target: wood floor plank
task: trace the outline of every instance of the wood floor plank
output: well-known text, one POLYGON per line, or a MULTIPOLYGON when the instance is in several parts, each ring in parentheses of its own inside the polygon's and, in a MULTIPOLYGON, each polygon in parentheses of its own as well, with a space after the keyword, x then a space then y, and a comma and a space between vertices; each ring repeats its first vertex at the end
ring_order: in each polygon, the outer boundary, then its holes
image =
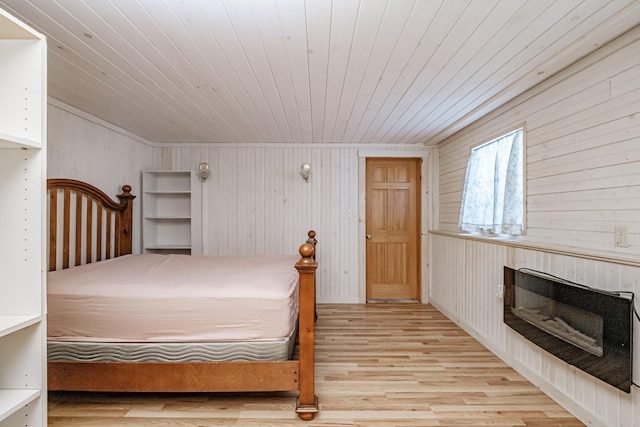
POLYGON ((295 426, 369 427, 464 426, 542 426, 573 427, 584 425, 431 306, 401 303, 397 304, 344 305, 343 304, 317 305, 319 317, 316 327, 316 392, 320 400, 320 413, 314 421, 304 423, 294 415, 295 393, 194 393, 180 394, 70 393, 49 393, 49 426, 73 426, 99 427, 114 426, 295 426))

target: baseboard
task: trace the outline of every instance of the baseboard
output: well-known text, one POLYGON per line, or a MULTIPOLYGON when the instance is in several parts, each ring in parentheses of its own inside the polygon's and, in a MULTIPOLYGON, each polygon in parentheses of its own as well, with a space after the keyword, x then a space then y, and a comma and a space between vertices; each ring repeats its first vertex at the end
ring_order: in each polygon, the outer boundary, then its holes
POLYGON ((316 297, 316 303, 321 304, 359 304, 360 302, 359 297, 327 297, 329 298, 321 297, 316 297))

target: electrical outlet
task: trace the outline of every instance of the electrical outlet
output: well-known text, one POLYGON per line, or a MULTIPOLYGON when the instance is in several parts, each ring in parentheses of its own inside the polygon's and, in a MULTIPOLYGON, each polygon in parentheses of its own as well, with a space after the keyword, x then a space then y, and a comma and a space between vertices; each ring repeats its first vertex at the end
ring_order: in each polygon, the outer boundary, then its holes
POLYGON ((628 236, 628 226, 614 226, 614 247, 629 247, 628 236))

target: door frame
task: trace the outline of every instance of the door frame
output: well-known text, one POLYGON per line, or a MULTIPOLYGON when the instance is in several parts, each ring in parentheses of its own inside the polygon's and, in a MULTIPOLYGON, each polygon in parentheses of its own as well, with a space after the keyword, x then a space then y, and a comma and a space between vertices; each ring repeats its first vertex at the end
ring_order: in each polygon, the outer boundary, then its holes
POLYGON ((429 301, 429 279, 428 261, 429 257, 428 232, 434 223, 434 206, 435 184, 437 177, 434 173, 437 169, 434 164, 435 158, 432 154, 432 150, 424 146, 419 149, 398 151, 358 151, 358 268, 359 272, 358 297, 360 303, 366 303, 366 245, 365 241, 366 231, 366 159, 383 157, 390 158, 422 158, 420 173, 421 181, 420 190, 420 221, 419 225, 420 277, 420 302, 426 305, 429 301))

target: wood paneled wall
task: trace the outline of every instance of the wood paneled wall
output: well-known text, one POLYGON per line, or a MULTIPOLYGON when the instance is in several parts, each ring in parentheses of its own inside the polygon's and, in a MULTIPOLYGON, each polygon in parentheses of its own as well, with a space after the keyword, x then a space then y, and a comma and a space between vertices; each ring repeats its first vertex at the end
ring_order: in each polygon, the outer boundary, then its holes
MULTIPOLYGON (((471 125, 441 144, 439 151, 439 187, 438 229, 452 234, 431 234, 430 239, 430 301, 544 390, 562 403, 590 425, 615 426, 640 426, 640 404, 638 389, 634 387, 631 395, 620 392, 544 352, 508 329, 502 322, 502 298, 496 295, 502 280, 502 266, 530 267, 597 288, 640 292, 640 140, 640 26, 632 30, 471 125), (496 241, 467 240, 456 235, 467 160, 472 148, 524 123, 526 127, 526 235, 514 240, 523 247, 505 246, 496 241), (613 232, 616 225, 628 226, 630 247, 625 248, 614 247, 613 232)), ((639 329, 635 320, 635 383, 640 382, 639 329)))
MULTIPOLYGON (((212 255, 242 255, 296 253, 308 230, 313 228, 318 232, 320 268, 318 272, 318 302, 358 303, 363 301, 363 275, 359 271, 364 262, 359 252, 359 235, 364 233, 359 218, 363 213, 364 200, 363 169, 365 156, 401 156, 435 158, 425 154, 430 151, 419 145, 271 144, 188 144, 177 146, 161 146, 147 141, 55 100, 49 100, 49 177, 64 177, 87 181, 114 196, 119 194, 122 184, 130 184, 138 198, 134 204, 134 252, 140 252, 142 187, 141 171, 146 169, 169 170, 197 170, 200 162, 209 163, 212 174, 202 185, 203 252, 212 255), (298 173, 303 162, 309 162, 312 167, 311 177, 306 183, 298 173)), ((423 172, 430 172, 423 179, 423 232, 429 227, 426 208, 433 192, 426 189, 433 172, 425 162, 423 172)))
POLYGON ((359 249, 360 219, 364 222, 364 212, 360 212, 361 191, 359 183, 363 173, 361 161, 363 148, 371 155, 382 152, 403 153, 420 157, 426 152, 423 146, 373 146, 289 144, 249 145, 232 144, 202 145, 193 144, 185 147, 161 148, 161 154, 156 156, 155 168, 179 170, 196 170, 200 162, 208 162, 213 173, 202 186, 203 214, 203 253, 215 255, 241 255, 295 253, 311 228, 317 231, 319 242, 319 261, 317 296, 318 302, 358 303, 362 301, 359 249), (298 173, 303 162, 311 163, 311 176, 306 183, 298 173))
POLYGON ((48 165, 47 178, 71 178, 88 182, 104 191, 115 199, 117 194, 121 194, 121 186, 128 183, 133 189, 132 193, 137 196, 134 205, 134 252, 139 252, 141 239, 141 170, 152 167, 154 150, 150 144, 125 131, 50 98, 48 109, 48 165))
POLYGON ((526 122, 526 235, 523 240, 633 256, 640 255, 640 79, 640 26, 631 31, 468 127, 442 144, 439 151, 440 182, 439 187, 440 229, 456 231, 466 167, 471 148, 521 124, 526 122), (614 248, 613 230, 618 225, 628 226, 630 248, 614 248))
MULTIPOLYGON (((632 291, 636 294, 640 293, 640 267, 534 250, 434 234, 430 237, 432 258, 431 275, 432 289, 430 302, 517 370, 589 425, 612 426, 640 426, 640 402, 638 398, 638 389, 634 387, 631 394, 626 394, 543 351, 503 324, 502 307, 503 301, 498 288, 503 282, 503 265, 518 269, 525 267, 547 272, 574 282, 611 291, 632 291)), ((640 377, 640 332, 636 326, 634 333, 634 377, 636 384, 640 377)))

